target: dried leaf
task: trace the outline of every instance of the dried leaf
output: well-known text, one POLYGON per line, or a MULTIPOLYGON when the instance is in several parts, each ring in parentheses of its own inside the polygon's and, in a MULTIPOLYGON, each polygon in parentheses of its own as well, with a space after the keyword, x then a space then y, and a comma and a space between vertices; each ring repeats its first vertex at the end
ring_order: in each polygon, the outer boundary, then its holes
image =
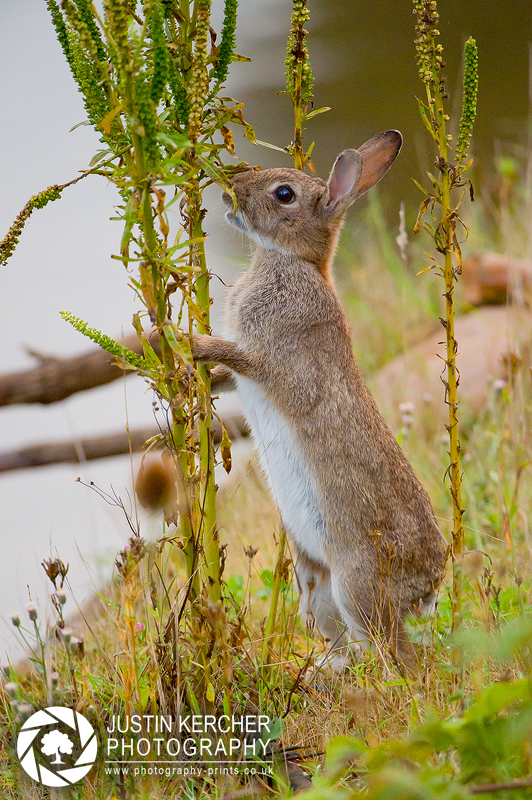
POLYGON ((421 225, 423 217, 430 203, 434 199, 430 194, 422 201, 416 222, 413 229, 414 233, 419 232, 421 225))
POLYGON ((157 205, 156 209, 158 217, 160 230, 163 237, 163 247, 165 252, 168 244, 169 226, 165 213, 165 201, 166 195, 164 191, 152 185, 152 190, 157 198, 157 205))
POLYGON ((112 122, 122 109, 122 105, 118 104, 115 108, 110 111, 101 121, 98 126, 106 135, 109 135, 111 127, 112 122))
POLYGON ((234 140, 233 135, 229 128, 225 125, 220 128, 224 141, 225 147, 229 154, 236 157, 236 154, 234 148, 234 140))
POLYGON ((232 466, 231 447, 231 442, 226 428, 220 420, 221 425, 222 429, 222 437, 220 446, 220 450, 224 469, 229 474, 231 470, 232 466))
POLYGON ((253 144, 257 144, 254 130, 252 126, 244 120, 242 113, 239 107, 235 109, 232 114, 231 120, 235 122, 244 126, 244 136, 253 144))
POLYGON ((157 320, 156 305, 156 301, 153 282, 153 278, 151 265, 147 262, 144 262, 139 265, 140 283, 140 289, 150 317, 151 324, 156 324, 157 320))

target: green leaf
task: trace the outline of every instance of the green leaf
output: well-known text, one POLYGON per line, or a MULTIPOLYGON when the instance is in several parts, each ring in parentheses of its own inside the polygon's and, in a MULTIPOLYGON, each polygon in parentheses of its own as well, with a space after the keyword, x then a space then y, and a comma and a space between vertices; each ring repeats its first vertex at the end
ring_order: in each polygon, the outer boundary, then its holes
POLYGON ((161 327, 163 333, 172 351, 182 359, 190 362, 192 361, 192 357, 189 340, 186 334, 178 329, 170 323, 164 323, 161 327))
POLYGON ((256 140, 256 144, 259 145, 278 151, 286 155, 287 151, 284 149, 273 144, 264 141, 258 140, 256 140))
POLYGON ((436 132, 434 130, 430 120, 429 119, 426 112, 426 106, 420 98, 418 101, 419 105, 419 109, 421 117, 427 129, 435 141, 438 141, 438 137, 436 132))
POLYGON ((182 149, 191 145, 190 140, 184 135, 177 133, 177 132, 170 134, 166 132, 159 131, 156 136, 157 140, 163 144, 165 144, 173 148, 182 149))
POLYGON ((251 63, 252 59, 248 57, 234 53, 233 53, 231 58, 231 62, 246 62, 251 63))
POLYGON ((499 713, 505 707, 518 700, 530 700, 531 693, 530 682, 529 678, 524 678, 514 682, 500 681, 484 689, 480 694, 477 700, 465 713, 463 717, 464 721, 469 722, 481 719, 487 717, 492 717, 499 713))
POLYGON ((305 115, 305 119, 308 120, 318 115, 326 112, 332 109, 329 107, 321 107, 323 108, 316 109, 305 115))
POLYGON ((262 729, 261 736, 261 741, 269 741, 277 739, 281 737, 283 732, 283 719, 279 717, 275 717, 270 719, 267 725, 262 729))
POLYGON ((89 120, 85 120, 79 123, 78 123, 72 127, 69 131, 69 133, 72 132, 78 128, 82 126, 90 126, 91 124, 89 120))
MULTIPOLYGON (((223 188, 232 195, 234 195, 234 191, 230 182, 222 169, 218 165, 211 161, 205 159, 198 156, 197 159, 203 170, 210 176, 212 180, 223 188)), ((236 208, 236 201, 235 206, 236 208)))
POLYGON ((413 177, 412 180, 418 189, 427 196, 431 196, 429 192, 415 179, 413 177))
POLYGON ((338 736, 330 740, 327 746, 326 761, 326 769, 331 778, 339 779, 346 769, 350 761, 366 752, 366 747, 358 740, 353 737, 343 736, 338 736))
POLYGON ((532 646, 532 616, 521 614, 505 625, 500 634, 495 650, 495 657, 502 663, 508 663, 517 654, 524 649, 530 649, 532 646))
POLYGON ((127 267, 129 259, 129 245, 131 238, 132 230, 137 220, 136 217, 137 207, 135 198, 133 194, 131 194, 124 211, 124 218, 125 224, 120 247, 120 251, 124 265, 127 267))

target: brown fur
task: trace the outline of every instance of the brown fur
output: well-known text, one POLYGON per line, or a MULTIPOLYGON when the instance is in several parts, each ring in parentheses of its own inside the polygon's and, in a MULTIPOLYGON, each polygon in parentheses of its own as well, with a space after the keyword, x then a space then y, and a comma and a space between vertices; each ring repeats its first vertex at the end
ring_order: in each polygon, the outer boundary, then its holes
POLYGON ((359 627, 371 636, 383 632, 400 659, 412 661, 414 652, 403 627, 403 618, 439 587, 446 550, 427 496, 373 401, 353 356, 351 332, 332 281, 331 265, 346 208, 386 172, 400 148, 400 134, 393 131, 375 137, 358 150, 341 153, 327 182, 290 169, 276 169, 240 174, 233 182, 244 227, 267 245, 257 247, 249 269, 238 281, 229 296, 228 319, 237 343, 207 336, 194 336, 194 358, 219 363, 255 381, 287 422, 314 476, 327 525, 326 564, 317 564, 298 548, 299 572, 307 582, 303 595, 316 584, 324 605, 309 610, 326 639, 334 640, 334 631, 344 645, 341 623, 351 631, 359 627), (283 205, 272 195, 271 186, 288 184, 297 194, 293 204, 283 205), (333 586, 336 599, 325 612, 333 586))

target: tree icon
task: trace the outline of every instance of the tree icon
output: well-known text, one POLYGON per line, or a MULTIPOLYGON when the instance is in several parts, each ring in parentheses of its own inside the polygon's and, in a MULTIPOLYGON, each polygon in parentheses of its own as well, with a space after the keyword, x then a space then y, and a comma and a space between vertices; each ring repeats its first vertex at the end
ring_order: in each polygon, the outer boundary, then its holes
POLYGON ((42 746, 40 751, 45 755, 51 755, 56 754, 56 759, 49 763, 54 764, 63 764, 59 754, 61 752, 71 754, 73 749, 73 744, 68 735, 57 730, 53 730, 43 736, 41 742, 42 746))

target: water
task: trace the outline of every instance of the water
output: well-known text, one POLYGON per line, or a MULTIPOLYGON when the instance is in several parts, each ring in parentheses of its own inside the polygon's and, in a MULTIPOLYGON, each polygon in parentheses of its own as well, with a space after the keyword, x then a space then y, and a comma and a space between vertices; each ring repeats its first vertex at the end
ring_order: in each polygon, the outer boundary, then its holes
MULTIPOLYGON (((425 93, 415 61, 413 4, 406 0, 310 0, 309 48, 315 79, 315 106, 331 106, 331 111, 308 122, 307 143, 315 139, 314 163, 318 174, 326 176, 336 154, 346 147, 355 147, 377 132, 391 128, 400 129, 405 139, 402 154, 380 190, 396 207, 401 199, 417 205, 419 194, 410 181, 432 167, 434 156, 433 144, 419 116, 416 97, 425 93)), ((479 98, 472 150, 477 174, 489 179, 494 174, 494 155, 496 151, 515 152, 516 145, 525 146, 527 137, 529 66, 529 46, 532 41, 532 4, 526 0, 449 0, 439 3, 440 28, 452 119, 457 123, 460 114, 463 46, 470 34, 477 40, 479 51, 479 98)), ((242 12, 242 45, 255 64, 236 66, 238 97, 246 101, 246 112, 259 137, 283 147, 292 137, 291 105, 287 97, 274 94, 284 86, 283 53, 290 3, 275 5, 279 25, 274 30, 263 22, 269 15, 263 4, 253 3, 253 39, 249 38, 250 11, 242 12)), ((245 147, 245 155, 263 166, 279 165, 284 156, 272 151, 245 147)))

